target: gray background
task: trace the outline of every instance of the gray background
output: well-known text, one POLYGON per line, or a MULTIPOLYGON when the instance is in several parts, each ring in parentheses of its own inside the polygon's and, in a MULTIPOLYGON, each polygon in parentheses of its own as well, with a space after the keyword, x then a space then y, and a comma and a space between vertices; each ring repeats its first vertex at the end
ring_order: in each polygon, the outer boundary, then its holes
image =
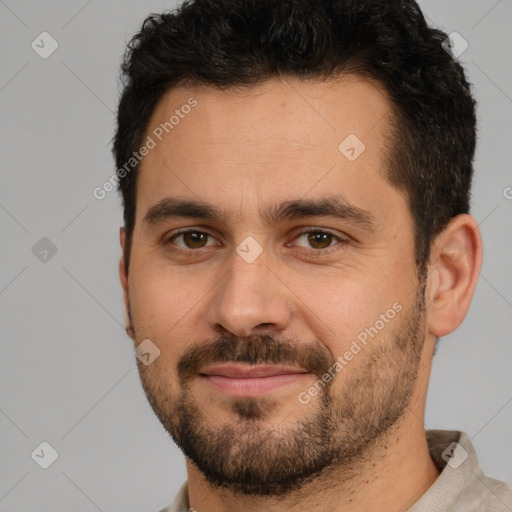
MULTIPOLYGON (((0 0, 0 122, 1 176, 0 199, 1 251, 0 294, 1 348, 0 367, 0 507, 2 511, 76 512, 95 511, 126 512, 155 511, 169 503, 186 476, 183 457, 160 425, 146 401, 139 382, 131 340, 125 335, 121 289, 118 279, 120 201, 115 191, 99 202, 91 193, 115 171, 110 151, 118 92, 118 69, 125 43, 149 13, 174 7, 172 1, 55 1, 0 0), (46 471, 33 462, 31 453, 43 441, 50 442, 60 456, 46 471), (30 47, 33 40, 47 30, 60 46, 49 58, 43 59, 30 47), (46 236, 58 249, 41 262, 31 248, 46 236)), ((455 333, 442 339, 435 357, 427 408, 427 428, 464 429, 472 439, 485 472, 512 485, 512 377, 511 362, 512 274, 510 267, 512 247, 512 200, 507 200, 503 191, 512 186, 511 159, 512 70, 510 65, 512 1, 425 0, 420 4, 431 21, 449 33, 457 30, 470 45, 460 59, 468 71, 479 106, 479 140, 473 196, 473 213, 480 223, 486 249, 480 281, 467 319, 455 333)))

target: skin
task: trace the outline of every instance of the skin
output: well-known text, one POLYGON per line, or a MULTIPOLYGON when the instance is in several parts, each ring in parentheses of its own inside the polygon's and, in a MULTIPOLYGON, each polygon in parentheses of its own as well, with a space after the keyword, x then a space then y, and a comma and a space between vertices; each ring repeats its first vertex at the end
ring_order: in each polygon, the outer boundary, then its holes
MULTIPOLYGON (((209 87, 174 88, 165 93, 153 112, 147 135, 193 96, 198 105, 146 155, 139 169, 136 218, 128 273, 122 257, 118 266, 125 299, 127 331, 137 345, 147 337, 160 349, 160 356, 148 367, 138 361, 141 381, 156 414, 171 434, 180 434, 177 405, 181 400, 200 436, 232 434, 220 455, 231 454, 233 465, 243 454, 246 466, 294 455, 293 449, 279 451, 304 419, 315 423, 321 411, 332 416, 332 447, 340 452, 332 464, 294 488, 272 495, 216 485, 187 457, 190 506, 200 512, 285 511, 326 511, 407 510, 439 476, 425 441, 424 410, 435 340, 455 330, 465 317, 475 289, 482 256, 482 243, 475 218, 466 214, 454 218, 432 244, 425 290, 420 287, 414 258, 413 225, 406 195, 386 181, 385 146, 391 104, 380 84, 353 76, 321 83, 273 79, 248 89, 219 91, 209 87), (222 336, 242 350, 252 340, 260 351, 266 336, 291 346, 297 362, 309 365, 315 353, 325 364, 348 351, 353 340, 397 302, 403 309, 334 377, 327 390, 313 396, 306 406, 297 397, 319 379, 312 372, 255 400, 218 392, 192 371, 186 385, 178 376, 178 363, 195 349, 199 363, 216 362, 214 347, 222 336), (371 216, 374 228, 345 219, 322 216, 267 222, 262 215, 273 205, 297 199, 322 199, 338 194, 371 216), (149 209, 167 196, 206 201, 223 212, 215 219, 172 218, 150 225, 143 220, 149 209), (349 162, 337 147, 352 132, 366 145, 358 159, 349 162), (168 239, 185 226, 210 235, 205 247, 186 248, 191 237, 168 239), (249 235, 263 248, 255 262, 247 263, 235 249, 249 235), (371 411, 383 413, 393 409, 398 417, 368 440, 361 437, 383 423, 371 411), (310 244, 304 232, 317 229, 335 234, 325 248, 318 243, 310 244), (356 406, 352 423, 345 407, 352 397, 356 406), (358 444, 357 453, 346 451, 358 444)), ((304 457, 314 457, 316 448, 313 443, 304 457)), ((121 227, 120 240, 123 251, 127 236, 121 227)))

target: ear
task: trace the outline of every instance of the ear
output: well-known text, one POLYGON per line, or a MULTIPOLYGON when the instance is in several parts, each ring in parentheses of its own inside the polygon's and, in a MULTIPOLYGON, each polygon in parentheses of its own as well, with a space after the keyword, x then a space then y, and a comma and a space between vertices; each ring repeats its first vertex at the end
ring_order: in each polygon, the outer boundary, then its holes
POLYGON ((131 322, 129 315, 129 291, 128 276, 125 264, 124 256, 125 252, 126 238, 126 234, 125 230, 122 226, 119 231, 121 250, 122 254, 121 255, 119 263, 119 275, 123 291, 123 296, 125 311, 125 329, 127 333, 130 338, 134 339, 134 334, 131 322))
POLYGON ((437 236, 432 245, 427 282, 428 314, 428 328, 430 333, 437 337, 445 336, 455 330, 463 321, 469 308, 477 283, 482 262, 482 242, 480 232, 475 218, 470 215, 462 214, 453 218, 445 229, 437 236))

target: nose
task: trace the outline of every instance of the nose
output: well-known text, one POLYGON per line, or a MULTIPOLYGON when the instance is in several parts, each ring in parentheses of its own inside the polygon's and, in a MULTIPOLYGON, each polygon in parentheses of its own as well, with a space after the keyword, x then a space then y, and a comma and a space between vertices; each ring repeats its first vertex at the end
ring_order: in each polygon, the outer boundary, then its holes
POLYGON ((223 332, 227 331, 239 337, 243 337, 281 332, 289 325, 292 316, 291 307, 291 293, 275 272, 268 266, 264 251, 252 264, 247 262, 234 251, 230 263, 232 263, 226 274, 215 289, 214 295, 208 313, 210 322, 217 331, 223 332))

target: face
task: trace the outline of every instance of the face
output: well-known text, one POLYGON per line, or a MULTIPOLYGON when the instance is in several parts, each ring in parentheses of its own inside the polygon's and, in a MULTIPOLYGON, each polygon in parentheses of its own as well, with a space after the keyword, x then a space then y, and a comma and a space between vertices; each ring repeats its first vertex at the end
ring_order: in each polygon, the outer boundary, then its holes
POLYGON ((211 484, 249 495, 283 495, 331 468, 349 466, 402 419, 407 406, 417 393, 417 377, 425 335, 424 287, 418 282, 414 260, 413 224, 405 195, 386 181, 385 159, 391 104, 378 84, 350 75, 341 80, 321 83, 271 80, 250 89, 220 91, 206 87, 172 89, 164 95, 154 111, 146 134, 154 143, 141 163, 138 180, 136 217, 128 278, 124 277, 125 298, 136 345, 147 339, 159 354, 150 365, 137 361, 143 388, 156 415, 190 461, 211 484))

